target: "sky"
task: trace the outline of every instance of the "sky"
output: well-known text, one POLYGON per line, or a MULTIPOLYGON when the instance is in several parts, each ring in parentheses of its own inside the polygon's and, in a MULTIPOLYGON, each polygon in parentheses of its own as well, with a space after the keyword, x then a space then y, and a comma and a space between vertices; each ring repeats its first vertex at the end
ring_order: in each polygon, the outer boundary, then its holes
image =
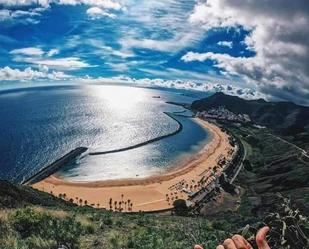
POLYGON ((121 83, 166 87, 204 91, 221 91, 246 98, 264 98, 269 100, 290 101, 309 106, 309 0, 199 0, 195 1, 191 0, 0 0, 0 84, 44 82, 121 83))

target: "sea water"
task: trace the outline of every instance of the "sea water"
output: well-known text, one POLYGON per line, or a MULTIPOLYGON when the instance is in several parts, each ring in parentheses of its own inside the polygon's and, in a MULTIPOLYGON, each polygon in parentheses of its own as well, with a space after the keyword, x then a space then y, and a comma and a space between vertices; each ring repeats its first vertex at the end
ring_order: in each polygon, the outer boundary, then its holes
MULTIPOLYGON (((172 91, 123 86, 93 85, 71 85, 69 86, 51 86, 5 90, 0 92, 0 178, 19 182, 29 177, 74 148, 81 146, 88 147, 90 152, 112 150, 134 145, 175 131, 178 126, 177 122, 163 113, 166 112, 181 112, 183 107, 167 104, 167 101, 190 103, 197 98, 197 95, 183 91, 172 91)), ((175 116, 183 125, 183 130, 174 136, 163 139, 132 150, 110 154, 94 156, 86 156, 68 164, 58 173, 59 177, 72 181, 88 181, 139 177, 143 177, 163 172, 181 162, 187 155, 198 152, 207 143, 208 133, 194 119, 175 116)))

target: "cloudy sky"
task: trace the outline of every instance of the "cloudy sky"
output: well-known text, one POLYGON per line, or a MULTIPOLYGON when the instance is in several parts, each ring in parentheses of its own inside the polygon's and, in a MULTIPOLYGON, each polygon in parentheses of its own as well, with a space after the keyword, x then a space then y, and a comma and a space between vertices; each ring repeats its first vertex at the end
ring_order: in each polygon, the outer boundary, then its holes
POLYGON ((250 98, 263 97, 276 100, 291 100, 298 103, 309 105, 309 0, 212 0, 202 1, 180 0, 0 0, 0 82, 70 81, 93 82, 112 82, 145 84, 181 88, 189 88, 205 91, 212 90, 228 92, 250 98))

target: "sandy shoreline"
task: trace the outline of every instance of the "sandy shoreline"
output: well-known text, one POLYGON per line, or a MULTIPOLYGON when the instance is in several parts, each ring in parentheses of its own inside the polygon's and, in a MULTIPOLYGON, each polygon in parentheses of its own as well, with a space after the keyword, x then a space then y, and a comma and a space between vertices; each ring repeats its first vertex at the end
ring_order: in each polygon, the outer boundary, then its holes
POLYGON ((112 180, 89 182, 70 182, 60 179, 53 175, 31 186, 40 190, 54 194, 55 196, 64 195, 65 199, 73 201, 75 203, 85 205, 85 200, 88 205, 97 207, 115 210, 130 211, 152 211, 171 208, 172 204, 175 199, 187 199, 187 194, 180 190, 184 188, 193 192, 206 185, 212 180, 211 169, 217 165, 217 161, 224 156, 226 158, 230 157, 232 147, 229 142, 227 134, 223 132, 216 126, 200 119, 195 120, 207 130, 212 136, 210 142, 184 166, 174 168, 161 175, 156 175, 145 178, 112 180))

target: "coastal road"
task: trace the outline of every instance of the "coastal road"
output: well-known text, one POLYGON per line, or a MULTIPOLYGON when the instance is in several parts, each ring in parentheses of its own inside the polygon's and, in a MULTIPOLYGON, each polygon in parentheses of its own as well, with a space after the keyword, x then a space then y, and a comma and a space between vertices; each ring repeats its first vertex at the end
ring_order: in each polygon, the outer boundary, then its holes
MULTIPOLYGON (((231 180, 230 183, 232 184, 236 178, 243 167, 243 162, 245 159, 247 155, 247 152, 245 147, 243 144, 241 145, 243 148, 243 155, 241 161, 241 163, 235 174, 231 180)), ((241 141, 240 139, 240 143, 242 143, 241 141)))

